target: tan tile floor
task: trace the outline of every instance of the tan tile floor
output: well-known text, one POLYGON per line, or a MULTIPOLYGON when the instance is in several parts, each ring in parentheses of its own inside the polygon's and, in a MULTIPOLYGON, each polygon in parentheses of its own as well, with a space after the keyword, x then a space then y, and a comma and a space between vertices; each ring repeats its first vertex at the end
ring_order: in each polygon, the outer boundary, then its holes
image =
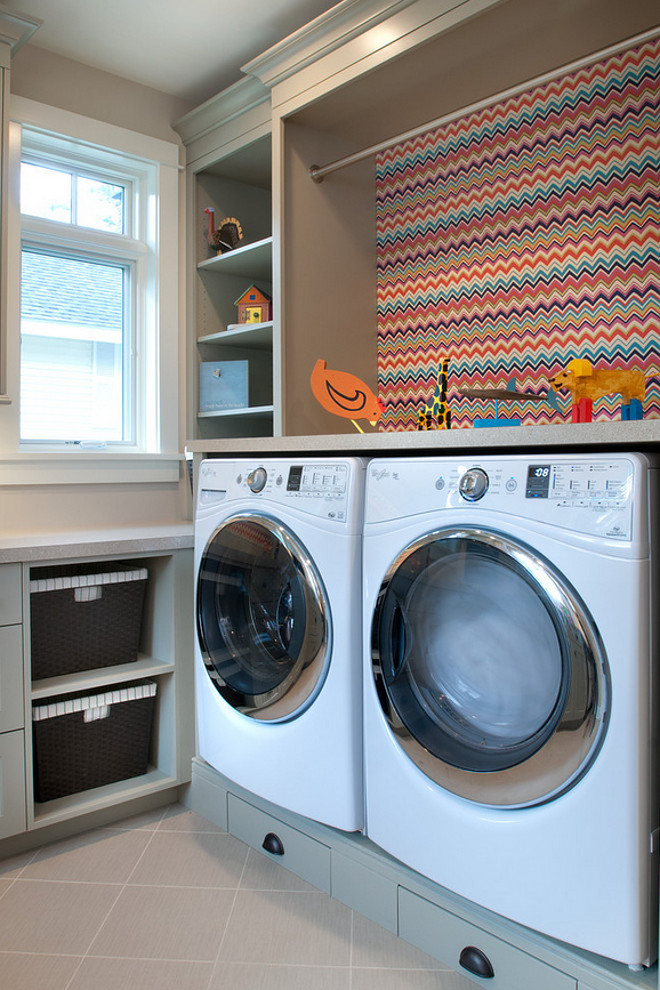
POLYGON ((0 986, 5 990, 307 990, 474 990, 474 983, 443 968, 441 964, 320 891, 182 806, 173 806, 0 862, 0 986))

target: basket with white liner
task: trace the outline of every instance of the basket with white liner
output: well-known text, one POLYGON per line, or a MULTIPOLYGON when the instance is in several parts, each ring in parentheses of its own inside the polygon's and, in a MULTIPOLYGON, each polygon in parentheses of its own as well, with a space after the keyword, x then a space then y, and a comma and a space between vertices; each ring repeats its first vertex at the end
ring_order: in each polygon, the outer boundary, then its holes
POLYGON ((148 768, 157 687, 155 682, 146 680, 122 684, 94 694, 80 693, 50 698, 33 704, 34 795, 37 802, 44 802, 144 774, 148 768))
POLYGON ((106 570, 96 573, 93 567, 88 567, 85 573, 68 573, 65 567, 51 573, 46 569, 30 581, 31 648, 32 680, 38 680, 86 670, 137 661, 148 570, 142 567, 110 572, 106 570))

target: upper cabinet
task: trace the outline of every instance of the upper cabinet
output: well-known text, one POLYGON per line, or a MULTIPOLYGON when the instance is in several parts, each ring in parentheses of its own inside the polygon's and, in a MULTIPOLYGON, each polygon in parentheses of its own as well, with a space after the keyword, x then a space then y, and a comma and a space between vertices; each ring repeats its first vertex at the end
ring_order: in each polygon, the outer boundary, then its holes
POLYGON ((7 318, 6 285, 7 234, 6 229, 7 177, 6 160, 7 152, 8 106, 10 87, 10 57, 37 31, 42 21, 0 6, 0 402, 8 401, 6 381, 6 324, 7 318))
POLYGON ((184 117, 176 126, 187 148, 188 256, 190 260, 187 319, 190 378, 189 385, 191 420, 188 433, 190 438, 229 438, 279 435, 281 431, 281 370, 279 329, 273 317, 273 248, 271 174, 271 118, 269 91, 255 80, 244 79, 184 117))
MULTIPOLYGON (((462 0, 414 0, 407 2, 345 0, 295 36, 245 67, 271 89, 273 148, 273 193, 275 226, 279 235, 279 308, 286 356, 283 385, 285 434, 355 433, 351 421, 331 415, 315 401, 308 383, 317 358, 326 359, 328 367, 353 373, 383 397, 383 384, 401 381, 402 362, 395 328, 388 339, 378 319, 379 291, 379 233, 383 228, 383 201, 377 201, 376 154, 448 120, 456 120, 546 79, 566 73, 568 67, 656 29, 660 22, 657 0, 580 0, 462 0), (315 182, 312 166, 324 167, 340 161, 345 164, 315 182)), ((430 366, 421 385, 420 343, 436 332, 423 306, 432 307, 435 297, 430 293, 413 305, 398 287, 389 287, 392 310, 400 306, 410 322, 411 343, 405 359, 416 396, 433 396, 430 366)), ((520 442, 544 431, 542 426, 521 429, 520 442)), ((480 430, 481 442, 487 446, 497 430, 480 430)), ((489 335, 488 313, 477 331, 489 335)), ((419 257, 407 258, 411 271, 419 257)), ((636 424, 639 431, 658 424, 636 424)), ((396 402, 387 403, 390 416, 396 402)))
MULTIPOLYGON (((546 0, 344 0, 242 68, 247 77, 183 119, 177 127, 187 147, 190 270, 189 309, 191 439, 355 433, 352 421, 326 411, 314 398, 309 378, 319 358, 331 369, 354 374, 378 394, 384 381, 401 375, 398 355, 391 359, 379 314, 379 226, 376 171, 377 154, 445 122, 455 120, 564 73, 658 27, 658 0, 557 0, 549 5, 546 0), (219 258, 209 245, 207 209, 213 209, 216 226, 229 217, 241 222, 244 239, 219 258), (273 318, 249 326, 238 317, 238 302, 251 287, 272 296, 273 318), (218 408, 224 374, 233 391, 230 404, 242 399, 242 407, 218 408)), ((425 335, 430 324, 420 302, 419 324, 411 332, 425 335)), ((481 444, 489 446, 499 430, 480 430, 481 444)), ((424 379, 419 401, 427 401, 434 391, 424 379)))

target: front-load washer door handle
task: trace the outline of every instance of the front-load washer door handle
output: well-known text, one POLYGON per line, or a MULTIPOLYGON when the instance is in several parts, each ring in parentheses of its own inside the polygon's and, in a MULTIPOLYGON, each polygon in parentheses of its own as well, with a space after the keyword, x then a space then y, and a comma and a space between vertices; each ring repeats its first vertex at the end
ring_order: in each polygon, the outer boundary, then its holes
POLYGON ((494 970, 490 961, 486 954, 481 950, 473 946, 467 946, 462 949, 459 958, 459 962, 462 967, 471 973, 481 978, 493 978, 495 975, 494 970))
POLYGON ((407 655, 407 637, 406 624, 404 612, 398 602, 394 607, 392 614, 391 635, 391 658, 392 680, 394 680, 400 673, 405 663, 407 655))

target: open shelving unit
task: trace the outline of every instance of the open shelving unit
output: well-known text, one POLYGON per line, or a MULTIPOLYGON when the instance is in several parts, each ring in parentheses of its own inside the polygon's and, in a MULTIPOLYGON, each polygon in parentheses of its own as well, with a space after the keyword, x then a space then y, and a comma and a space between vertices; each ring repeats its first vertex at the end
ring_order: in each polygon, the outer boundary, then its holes
POLYGON ((176 126, 186 146, 188 163, 189 245, 192 264, 189 270, 188 314, 191 377, 190 384, 192 418, 189 438, 234 438, 278 435, 281 431, 281 339, 277 323, 237 324, 236 301, 252 284, 273 299, 273 265, 271 149, 271 115, 269 93, 254 80, 244 79, 180 120, 176 126), (199 393, 199 364, 203 361, 240 361, 248 362, 248 406, 241 408, 200 412, 199 393), (213 210, 216 229, 224 217, 235 217, 241 225, 243 238, 236 247, 219 255, 209 243, 207 210, 213 210))
MULTIPOLYGON (((43 802, 35 801, 32 792, 34 753, 32 732, 25 732, 27 830, 40 828, 179 785, 187 776, 183 738, 186 734, 181 718, 186 676, 190 678, 191 672, 181 670, 181 647, 190 634, 188 617, 178 615, 174 606, 181 589, 191 581, 190 554, 183 551, 131 555, 130 559, 122 558, 107 558, 108 570, 139 566, 146 567, 148 574, 138 657, 136 661, 32 680, 30 649, 30 581, 45 565, 37 563, 23 564, 23 606, 24 626, 23 630, 26 695, 25 702, 25 725, 31 726, 33 704, 48 698, 105 691, 118 684, 128 684, 148 678, 157 683, 155 713, 151 736, 149 766, 144 774, 43 802)), ((71 559, 60 563, 66 567, 75 563, 83 574, 89 561, 71 559)), ((95 564, 104 558, 94 558, 95 564)), ((48 564, 49 573, 54 565, 48 564)))

